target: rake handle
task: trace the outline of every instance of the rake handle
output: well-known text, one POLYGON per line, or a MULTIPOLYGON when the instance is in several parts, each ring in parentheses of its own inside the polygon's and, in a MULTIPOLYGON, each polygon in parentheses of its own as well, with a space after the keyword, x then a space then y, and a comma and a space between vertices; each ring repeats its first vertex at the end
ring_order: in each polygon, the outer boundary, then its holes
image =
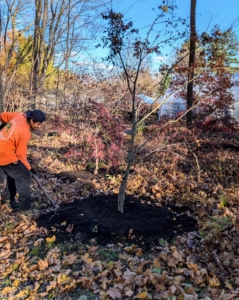
POLYGON ((48 200, 53 207, 56 208, 56 206, 55 202, 51 199, 49 195, 45 189, 42 185, 38 178, 37 178, 35 174, 32 174, 33 179, 34 178, 38 185, 40 189, 41 189, 48 200))

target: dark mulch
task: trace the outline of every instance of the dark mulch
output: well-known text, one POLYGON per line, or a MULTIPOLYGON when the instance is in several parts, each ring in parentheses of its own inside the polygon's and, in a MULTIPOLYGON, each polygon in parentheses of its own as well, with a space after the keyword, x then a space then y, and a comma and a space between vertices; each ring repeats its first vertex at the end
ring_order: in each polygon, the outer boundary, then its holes
POLYGON ((117 212, 117 195, 97 195, 81 200, 77 200, 71 203, 61 205, 57 212, 45 215, 37 221, 38 226, 47 228, 49 231, 49 236, 54 235, 57 237, 57 241, 61 242, 71 240, 81 240, 87 244, 92 239, 96 239, 97 243, 101 245, 105 245, 115 243, 132 244, 136 244, 142 247, 147 248, 153 245, 158 245, 161 238, 170 241, 176 236, 188 232, 196 230, 197 223, 195 219, 180 211, 174 213, 171 209, 150 204, 141 203, 139 199, 134 198, 130 196, 126 196, 124 214, 117 212), (66 229, 71 227, 74 224, 72 232, 67 232, 66 229))

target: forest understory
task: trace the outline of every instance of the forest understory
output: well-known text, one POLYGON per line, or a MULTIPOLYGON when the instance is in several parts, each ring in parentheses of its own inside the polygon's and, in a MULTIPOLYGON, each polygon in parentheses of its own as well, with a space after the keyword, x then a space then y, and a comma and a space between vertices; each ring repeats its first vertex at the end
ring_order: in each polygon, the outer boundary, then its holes
POLYGON ((208 299, 217 300, 239 299, 238 221, 239 179, 239 145, 237 131, 231 135, 223 133, 201 133, 186 143, 188 150, 177 148, 167 152, 156 152, 152 156, 137 160, 131 168, 127 188, 124 214, 117 212, 117 194, 123 173, 120 169, 115 173, 104 165, 99 168, 98 174, 93 174, 93 166, 80 164, 73 158, 64 156, 72 147, 70 135, 47 137, 35 136, 29 147, 29 158, 32 164, 37 170, 37 176, 59 209, 55 210, 46 202, 45 197, 35 181, 32 182, 32 195, 34 207, 43 211, 43 216, 36 221, 12 211, 7 204, 2 203, 0 215, 1 220, 0 231, 0 255, 1 299, 76 299, 80 300, 93 299, 208 299))

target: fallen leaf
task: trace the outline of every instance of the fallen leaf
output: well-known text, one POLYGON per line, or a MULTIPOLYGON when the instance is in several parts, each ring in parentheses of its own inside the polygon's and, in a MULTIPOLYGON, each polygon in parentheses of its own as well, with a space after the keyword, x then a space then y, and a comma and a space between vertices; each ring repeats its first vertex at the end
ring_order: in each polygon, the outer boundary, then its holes
POLYGON ((73 292, 74 291, 76 287, 76 283, 74 282, 69 283, 71 284, 66 284, 65 286, 65 290, 71 292, 73 292))
POLYGON ((136 256, 142 257, 143 255, 142 249, 139 248, 136 253, 136 256))
POLYGON ((38 264, 38 266, 40 270, 44 270, 44 269, 48 268, 48 262, 47 258, 43 259, 45 260, 39 259, 38 264))
POLYGON ((70 283, 71 279, 70 277, 69 277, 65 274, 59 274, 57 278, 57 283, 62 285, 70 283))
POLYGON ((18 287, 19 283, 20 283, 19 280, 14 280, 13 284, 11 284, 15 287, 18 287))
POLYGON ((8 248, 6 251, 2 251, 0 254, 0 260, 8 258, 11 254, 11 252, 8 248))
POLYGON ((17 289, 14 287, 7 287, 3 288, 3 290, 1 292, 2 295, 6 295, 10 293, 12 293, 17 289))
POLYGON ((93 260, 93 259, 89 257, 89 253, 87 253, 83 256, 81 256, 81 258, 86 264, 90 264, 93 260))
POLYGON ((55 281, 50 281, 48 286, 46 288, 47 293, 48 292, 55 288, 57 284, 57 282, 55 281))
POLYGON ((39 293, 38 296, 43 298, 40 299, 45 299, 42 297, 46 297, 50 294, 47 292, 42 292, 44 293, 39 293))
POLYGON ((211 287, 215 287, 220 286, 220 282, 218 278, 214 276, 215 277, 210 278, 212 277, 207 277, 207 280, 211 287))
POLYGON ((145 291, 143 292, 142 292, 136 295, 135 298, 140 299, 152 299, 152 296, 148 293, 145 291))
POLYGON ((66 229, 67 232, 70 233, 73 231, 74 225, 75 224, 69 224, 66 229))
POLYGON ((6 236, 0 238, 0 243, 1 243, 9 238, 6 236))
POLYGON ((154 258, 154 268, 161 268, 161 266, 159 262, 158 258, 154 258))
POLYGON ((114 263, 112 260, 107 263, 107 268, 110 269, 113 267, 114 263))
POLYGON ((89 278, 85 277, 80 278, 78 281, 77 279, 77 283, 80 283, 81 284, 83 288, 91 288, 91 284, 92 282, 89 278))
POLYGON ((35 281, 33 291, 35 292, 39 289, 40 285, 37 281, 36 283, 35 281))
POLYGON ((122 271, 119 269, 114 269, 114 272, 115 274, 118 278, 122 276, 122 271))
POLYGON ((78 258, 77 255, 76 255, 73 253, 67 256, 62 257, 65 258, 63 260, 63 264, 67 263, 68 264, 73 264, 77 259, 78 258))
POLYGON ((107 292, 108 295, 113 299, 122 299, 122 295, 119 289, 114 288, 110 288, 107 292))
POLYGON ((29 293, 29 291, 30 290, 26 289, 19 292, 19 293, 14 296, 17 298, 23 298, 23 299, 27 297, 28 297, 29 293))
POLYGON ((51 238, 49 237, 46 238, 46 242, 48 243, 52 243, 55 242, 56 238, 56 237, 54 234, 51 238))
POLYGON ((125 296, 130 297, 135 293, 131 290, 127 290, 129 291, 125 292, 125 296))

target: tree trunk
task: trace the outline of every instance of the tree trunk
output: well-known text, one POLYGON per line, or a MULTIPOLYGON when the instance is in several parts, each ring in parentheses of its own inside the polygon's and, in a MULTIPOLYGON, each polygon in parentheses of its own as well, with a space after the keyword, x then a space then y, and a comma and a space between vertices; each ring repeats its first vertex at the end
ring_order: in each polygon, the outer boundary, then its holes
POLYGON ((3 83, 3 75, 2 68, 0 65, 0 112, 3 112, 4 110, 4 98, 3 83))
POLYGON ((127 163, 127 167, 122 181, 121 182, 119 190, 118 199, 118 211, 122 213, 124 212, 124 206, 126 190, 127 182, 130 171, 130 168, 133 162, 135 156, 134 153, 134 149, 133 149, 136 132, 137 127, 136 122, 137 119, 135 105, 135 94, 133 97, 133 107, 132 111, 133 115, 132 129, 131 138, 131 148, 129 149, 127 163))
MULTIPOLYGON (((3 90, 2 73, 2 68, 0 65, 0 112, 3 112, 4 110, 4 97, 3 90)), ((4 177, 4 173, 0 167, 0 189, 4 187, 4 181, 5 183, 4 177)))
POLYGON ((47 27, 48 13, 48 0, 35 0, 35 11, 36 9, 35 17, 34 40, 33 45, 34 43, 33 50, 33 68, 32 66, 33 72, 32 78, 33 92, 33 96, 31 106, 32 109, 35 109, 36 105, 36 99, 38 95, 38 94, 42 92, 45 78, 45 74, 41 75, 41 67, 43 60, 45 35, 46 25, 47 27))
POLYGON ((127 165, 127 167, 122 181, 121 182, 119 190, 118 199, 118 211, 122 213, 124 212, 124 206, 126 190, 127 182, 130 170, 131 165, 132 165, 133 154, 133 150, 132 148, 129 152, 128 160, 127 165))
POLYGON ((196 0, 191 0, 190 21, 190 44, 189 65, 189 72, 187 90, 187 111, 188 109, 187 116, 187 124, 189 127, 192 123, 192 116, 193 96, 193 90, 194 82, 193 84, 194 73, 195 55, 196 35, 196 0))
POLYGON ((35 109, 36 101, 36 97, 38 90, 39 79, 40 65, 40 58, 41 54, 39 53, 40 35, 41 37, 40 30, 41 30, 40 25, 41 20, 42 16, 42 1, 36 0, 35 1, 35 18, 34 23, 35 21, 34 28, 33 51, 32 66, 32 92, 31 109, 35 109))

